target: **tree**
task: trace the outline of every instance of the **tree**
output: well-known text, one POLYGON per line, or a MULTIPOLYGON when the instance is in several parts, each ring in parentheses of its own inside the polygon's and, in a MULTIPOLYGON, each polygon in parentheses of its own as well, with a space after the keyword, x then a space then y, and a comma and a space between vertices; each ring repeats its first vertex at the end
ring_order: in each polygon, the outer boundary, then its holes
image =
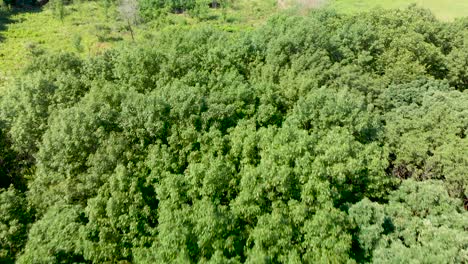
POLYGON ((21 159, 21 156, 17 152, 12 149, 12 143, 10 138, 7 133, 8 129, 2 126, 2 122, 0 122, 0 188, 5 189, 9 188, 11 184, 18 190, 24 191, 27 183, 24 174, 27 173, 27 167, 21 159))
POLYGON ((427 261, 437 263, 461 263, 467 260, 467 251, 468 247, 467 232, 465 228, 468 215, 464 210, 459 200, 451 198, 440 182, 434 181, 417 182, 412 180, 406 180, 399 189, 390 194, 390 200, 388 204, 382 205, 373 203, 366 199, 351 207, 350 214, 359 228, 357 239, 368 260, 377 263, 398 263, 409 261, 427 261))
POLYGON ((0 261, 3 263, 14 263, 16 259, 23 249, 27 241, 29 227, 32 220, 32 215, 28 206, 24 195, 12 187, 7 188, 9 189, 0 189, 0 208, 2 213, 0 216, 0 261))
POLYGON ((403 85, 391 86, 383 93, 388 109, 385 115, 386 127, 386 143, 390 146, 393 157, 392 166, 395 177, 404 178, 412 177, 418 179, 445 179, 444 183, 447 187, 451 195, 462 198, 467 196, 467 183, 465 173, 467 161, 463 154, 467 148, 467 141, 465 137, 467 127, 465 115, 467 106, 465 93, 455 91, 444 82, 425 80, 422 80, 403 85))
POLYGON ((49 209, 45 215, 33 225, 29 233, 28 239, 24 251, 18 259, 17 263, 90 263, 84 260, 79 244, 79 227, 83 224, 82 209, 77 206, 55 205, 49 209))
POLYGON ((132 25, 136 24, 138 13, 138 2, 135 0, 122 0, 118 8, 120 13, 122 17, 126 22, 129 30, 131 34, 132 40, 135 41, 134 35, 134 31, 132 25))

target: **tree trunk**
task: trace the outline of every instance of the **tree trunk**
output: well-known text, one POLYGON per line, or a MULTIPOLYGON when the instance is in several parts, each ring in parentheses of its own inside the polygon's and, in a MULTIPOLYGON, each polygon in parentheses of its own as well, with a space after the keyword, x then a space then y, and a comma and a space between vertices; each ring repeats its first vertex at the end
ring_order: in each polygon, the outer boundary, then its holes
POLYGON ((134 36, 133 28, 132 27, 129 19, 127 19, 129 29, 130 33, 131 33, 132 41, 135 41, 134 36))

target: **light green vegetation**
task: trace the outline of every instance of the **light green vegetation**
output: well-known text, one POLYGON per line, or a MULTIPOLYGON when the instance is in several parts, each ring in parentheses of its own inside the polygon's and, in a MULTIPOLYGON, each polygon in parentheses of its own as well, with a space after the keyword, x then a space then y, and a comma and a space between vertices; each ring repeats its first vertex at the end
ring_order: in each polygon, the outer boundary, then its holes
MULTIPOLYGON (((13 12, 8 17, 0 14, 0 89, 29 63, 34 53, 45 51, 56 52, 60 51, 80 53, 81 57, 99 54, 120 42, 131 41, 131 37, 115 6, 107 8, 103 2, 80 2, 65 6, 65 15, 63 21, 57 18, 49 4, 42 10, 26 12, 13 12), (81 49, 76 46, 79 38, 81 49)), ((208 24, 226 31, 234 31, 250 29, 265 22, 269 16, 277 12, 276 0, 241 0, 234 2, 228 9, 207 9, 198 18, 194 18, 187 14, 172 14, 153 20, 138 24, 135 28, 137 41, 143 39, 153 38, 162 31, 171 31, 184 28, 201 27, 208 24)))
POLYGON ((412 4, 415 4, 421 7, 430 9, 439 19, 448 21, 460 17, 468 16, 468 1, 464 0, 377 0, 336 0, 329 3, 331 7, 341 12, 351 13, 361 11, 365 11, 370 9, 379 7, 384 8, 405 8, 412 4))
MULTIPOLYGON (((92 53, 99 53, 101 49, 108 47, 107 41, 99 40, 99 34, 111 25, 116 23, 108 23, 109 19, 106 19, 104 8, 96 2, 87 2, 85 3, 78 3, 65 7, 65 16, 63 21, 55 17, 51 9, 46 7, 44 10, 39 10, 32 12, 14 12, 9 18, 4 31, 0 33, 3 40, 0 41, 0 76, 9 76, 14 75, 27 64, 29 63, 33 53, 41 52, 43 50, 55 52, 64 51, 72 52, 76 50, 73 40, 79 35, 81 38, 81 44, 83 47, 83 56, 92 53)), ((123 38, 127 38, 126 34, 117 34, 119 29, 115 27, 109 28, 106 40, 110 40, 114 41, 123 38)))

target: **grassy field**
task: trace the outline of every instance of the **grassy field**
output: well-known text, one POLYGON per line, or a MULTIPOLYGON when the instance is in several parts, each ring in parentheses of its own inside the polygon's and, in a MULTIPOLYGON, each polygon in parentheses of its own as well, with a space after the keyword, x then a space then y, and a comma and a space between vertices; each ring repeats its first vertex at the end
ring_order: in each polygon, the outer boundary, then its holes
MULTIPOLYGON (((97 2, 84 2, 80 1, 65 7, 65 16, 61 21, 47 4, 44 9, 28 10, 17 10, 10 13, 0 13, 0 88, 28 63, 33 53, 43 50, 50 51, 62 51, 75 52, 85 56, 91 56, 122 42, 130 41, 131 37, 123 21, 119 21, 119 15, 115 7, 107 8, 97 2)), ((199 26, 207 24, 225 29, 230 31, 248 27, 253 27, 264 22, 266 18, 277 11, 276 0, 240 0, 227 11, 217 10, 208 10, 203 19, 195 19, 186 14, 170 15, 161 20, 139 25, 134 28, 137 38, 149 38, 164 29, 171 30, 171 27, 188 27, 199 26)))
POLYGON ((55 51, 74 51, 84 55, 97 52, 107 45, 104 43, 111 39, 113 42, 125 39, 126 34, 116 34, 120 30, 117 24, 107 22, 104 10, 100 5, 95 2, 88 2, 81 4, 76 4, 66 7, 66 15, 63 20, 56 18, 50 9, 14 12, 8 17, 9 21, 5 26, 5 30, 0 33, 2 40, 0 40, 0 56, 2 59, 0 65, 0 72, 7 74, 13 73, 24 66, 33 52, 39 52, 40 50, 55 51), (81 49, 78 48, 78 43, 81 49))
POLYGON ((330 6, 338 11, 350 13, 354 12, 363 11, 378 7, 387 8, 403 8, 415 2, 418 6, 430 9, 439 18, 446 21, 450 21, 458 17, 468 16, 468 0, 335 0, 330 2, 330 6))
POLYGON ((26 10, 17 10, 9 13, 7 18, 4 16, 2 24, 3 29, 0 33, 0 88, 23 68, 27 65, 34 53, 39 53, 44 50, 57 52, 62 51, 66 51, 79 53, 83 56, 100 52, 104 49, 109 47, 109 41, 116 42, 129 38, 126 34, 119 34, 118 24, 108 22, 105 13, 104 8, 95 2, 89 2, 74 4, 66 7, 66 16, 61 20, 57 18, 50 8, 26 10))

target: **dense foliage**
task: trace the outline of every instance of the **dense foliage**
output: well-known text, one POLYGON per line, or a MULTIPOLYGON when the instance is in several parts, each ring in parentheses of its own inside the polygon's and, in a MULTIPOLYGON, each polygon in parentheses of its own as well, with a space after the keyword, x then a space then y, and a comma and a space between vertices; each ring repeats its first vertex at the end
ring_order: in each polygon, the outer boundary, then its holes
POLYGON ((41 263, 351 263, 359 262, 407 263, 411 260, 434 263, 468 263, 468 215, 462 205, 468 196, 468 93, 468 19, 461 19, 451 23, 441 23, 425 10, 411 8, 404 11, 377 11, 356 15, 342 15, 319 9, 304 17, 279 15, 252 32, 228 33, 212 28, 199 28, 159 34, 156 39, 109 51, 97 57, 83 60, 71 54, 45 54, 37 57, 1 100, 0 162, 7 165, 1 171, 0 262, 41 263))

